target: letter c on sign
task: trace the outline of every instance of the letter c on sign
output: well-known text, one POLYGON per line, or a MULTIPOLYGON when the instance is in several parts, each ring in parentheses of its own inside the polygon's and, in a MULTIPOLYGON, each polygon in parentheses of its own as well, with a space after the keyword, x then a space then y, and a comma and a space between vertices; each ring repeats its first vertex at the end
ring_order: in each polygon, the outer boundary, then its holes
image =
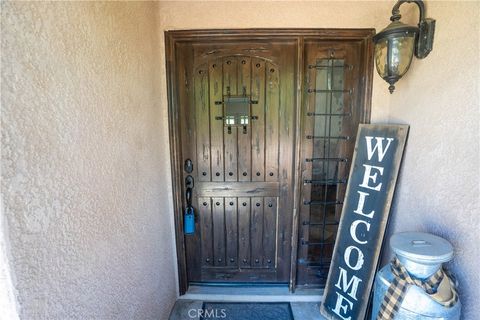
POLYGON ((364 255, 362 251, 358 248, 354 246, 350 246, 345 250, 344 259, 344 260, 348 267, 352 269, 353 270, 358 270, 363 266, 364 260, 364 255), (350 261, 350 257, 352 250, 356 250, 358 252, 358 256, 356 264, 353 266, 351 266, 350 261))
POLYGON ((356 242, 360 244, 367 244, 367 240, 363 241, 359 240, 356 233, 357 228, 359 224, 365 224, 366 226, 366 230, 369 231, 370 229, 370 223, 367 222, 363 220, 355 220, 351 225, 350 230, 350 234, 353 240, 356 242))

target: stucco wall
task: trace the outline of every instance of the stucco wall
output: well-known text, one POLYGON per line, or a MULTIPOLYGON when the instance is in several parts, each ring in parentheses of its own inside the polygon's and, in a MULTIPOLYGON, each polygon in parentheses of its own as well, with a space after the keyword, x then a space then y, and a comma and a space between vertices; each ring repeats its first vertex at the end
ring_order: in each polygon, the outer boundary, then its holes
POLYGON ((1 79, 2 171, 3 213, 7 220, 10 264, 17 293, 17 305, 22 319, 165 319, 176 296, 175 270, 169 189, 169 175, 166 119, 160 94, 160 72, 157 3, 20 2, 10 3, 2 1, 1 79))
POLYGON ((458 278, 463 306, 464 319, 478 319, 480 314, 479 294, 480 240, 480 189, 480 151, 479 147, 480 71, 480 32, 478 24, 480 20, 480 2, 442 2, 428 1, 428 15, 437 20, 434 49, 426 59, 413 61, 411 68, 404 78, 399 81, 395 92, 390 98, 390 122, 411 124, 409 138, 392 214, 391 232, 414 230, 431 232, 447 239, 454 245, 456 257, 450 266, 458 278))

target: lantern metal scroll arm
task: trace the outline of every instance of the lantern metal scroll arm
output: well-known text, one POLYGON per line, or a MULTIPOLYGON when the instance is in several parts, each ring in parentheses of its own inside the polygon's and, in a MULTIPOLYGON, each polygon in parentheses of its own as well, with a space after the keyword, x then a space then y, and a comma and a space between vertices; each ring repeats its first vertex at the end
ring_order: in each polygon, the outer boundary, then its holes
POLYGON ((399 0, 392 9, 392 15, 390 19, 392 22, 400 20, 401 17, 400 12, 400 6, 404 3, 414 3, 418 6, 419 10, 419 21, 418 26, 419 30, 416 41, 414 54, 417 58, 422 59, 426 57, 432 51, 433 45, 433 41, 435 29, 435 20, 430 18, 425 18, 425 6, 422 0, 399 0))

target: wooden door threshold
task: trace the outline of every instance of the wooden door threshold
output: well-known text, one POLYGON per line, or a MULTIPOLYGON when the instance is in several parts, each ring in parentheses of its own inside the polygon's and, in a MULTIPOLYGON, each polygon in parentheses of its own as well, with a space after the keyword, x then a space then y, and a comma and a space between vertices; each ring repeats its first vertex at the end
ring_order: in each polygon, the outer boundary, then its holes
POLYGON ((288 285, 280 286, 258 286, 211 286, 191 285, 185 294, 178 299, 210 301, 233 301, 246 302, 250 301, 261 302, 276 302, 280 301, 295 302, 321 302, 323 299, 323 289, 298 289, 293 293, 289 292, 288 285))

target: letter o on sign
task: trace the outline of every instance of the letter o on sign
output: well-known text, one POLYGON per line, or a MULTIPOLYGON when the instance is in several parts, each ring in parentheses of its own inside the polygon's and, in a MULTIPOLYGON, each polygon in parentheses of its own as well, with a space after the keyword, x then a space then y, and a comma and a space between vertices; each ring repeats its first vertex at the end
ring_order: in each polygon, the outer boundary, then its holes
POLYGON ((353 246, 349 246, 345 251, 344 256, 344 260, 347 265, 347 266, 353 270, 358 270, 363 266, 364 260, 364 255, 362 251, 357 247, 353 246), (353 267, 350 263, 350 257, 353 250, 357 251, 357 260, 354 266, 353 267))

